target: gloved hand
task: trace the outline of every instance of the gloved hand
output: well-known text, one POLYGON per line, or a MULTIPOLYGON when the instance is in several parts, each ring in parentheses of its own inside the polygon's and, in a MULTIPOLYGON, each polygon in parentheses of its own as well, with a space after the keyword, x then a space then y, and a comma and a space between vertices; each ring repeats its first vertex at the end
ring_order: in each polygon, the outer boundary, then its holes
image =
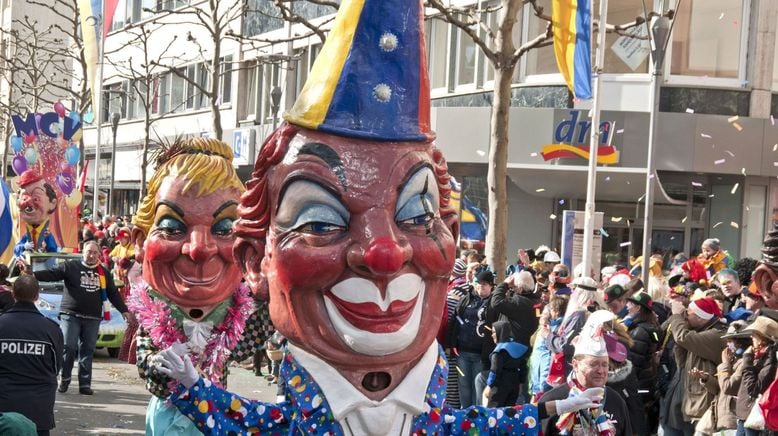
POLYGON ((189 355, 180 356, 170 347, 157 355, 154 359, 154 363, 158 371, 173 379, 177 380, 188 389, 196 383, 199 378, 199 376, 192 363, 189 355))
POLYGON ((34 249, 34 244, 31 242, 26 242, 24 245, 24 249, 27 251, 33 251, 34 249))
POLYGON ((556 414, 560 415, 571 412, 575 412, 579 410, 599 407, 604 397, 604 388, 590 388, 575 396, 571 396, 566 399, 556 401, 556 414))

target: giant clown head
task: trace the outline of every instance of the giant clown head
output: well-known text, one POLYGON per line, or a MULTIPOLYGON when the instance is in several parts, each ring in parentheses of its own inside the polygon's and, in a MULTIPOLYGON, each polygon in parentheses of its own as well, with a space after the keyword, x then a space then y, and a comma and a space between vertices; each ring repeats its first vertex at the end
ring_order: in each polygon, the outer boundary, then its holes
POLYGON ((202 138, 193 138, 171 145, 158 159, 156 170, 148 184, 148 190, 133 220, 134 226, 132 233, 137 255, 143 260, 143 278, 148 285, 162 296, 185 311, 193 320, 201 319, 218 304, 230 297, 240 282, 241 275, 232 255, 232 249, 235 239, 233 224, 237 217, 238 198, 244 189, 232 166, 233 153, 230 147, 220 141, 202 138))
POLYGON ((754 282, 758 290, 763 296, 765 304, 768 308, 778 310, 778 226, 774 225, 772 230, 768 232, 763 243, 762 250, 763 256, 754 272, 754 282))
POLYGON ((18 203, 21 220, 33 226, 38 226, 45 222, 51 214, 55 212, 57 207, 57 195, 52 186, 45 182, 42 176, 33 170, 26 170, 20 177, 18 181, 19 188, 18 203))
POLYGON ((445 305, 446 286, 455 258, 455 236, 459 229, 455 212, 449 205, 449 177, 443 156, 434 145, 429 123, 429 95, 421 26, 422 11, 420 1, 344 2, 327 41, 294 107, 285 116, 286 122, 264 143, 239 209, 235 256, 253 290, 269 298, 271 317, 275 326, 291 343, 325 360, 370 397, 372 390, 361 377, 372 371, 387 374, 387 384, 378 384, 378 389, 394 386, 434 341, 445 305))

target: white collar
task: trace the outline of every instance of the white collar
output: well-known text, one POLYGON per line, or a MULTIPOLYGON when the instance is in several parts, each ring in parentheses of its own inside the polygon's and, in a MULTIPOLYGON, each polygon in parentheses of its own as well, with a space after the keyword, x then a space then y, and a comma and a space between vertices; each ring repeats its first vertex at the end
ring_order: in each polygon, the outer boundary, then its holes
POLYGON ((349 414, 359 408, 365 408, 376 407, 392 403, 408 412, 413 416, 426 412, 429 408, 425 401, 428 386, 438 358, 438 341, 433 341, 420 360, 408 373, 400 384, 382 400, 376 401, 368 398, 340 374, 337 370, 321 359, 301 349, 290 343, 289 347, 292 357, 309 373, 320 388, 329 404, 335 420, 340 421, 349 414))

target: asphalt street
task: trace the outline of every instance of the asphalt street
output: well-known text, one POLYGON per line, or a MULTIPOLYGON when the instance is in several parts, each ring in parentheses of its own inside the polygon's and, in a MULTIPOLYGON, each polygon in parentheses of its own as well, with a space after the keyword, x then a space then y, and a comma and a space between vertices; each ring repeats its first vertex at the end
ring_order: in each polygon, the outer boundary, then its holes
MULTIPOLYGON (((77 367, 73 372, 73 383, 67 393, 57 393, 55 408, 56 427, 50 434, 55 435, 144 435, 145 412, 150 396, 138 374, 136 367, 107 356, 106 350, 97 350, 93 366, 93 380, 92 387, 96 393, 91 396, 79 395, 77 383, 77 367)), ((263 378, 254 376, 253 372, 234 366, 230 368, 228 383, 230 390, 248 398, 271 402, 275 400, 276 384, 270 384, 263 378)))

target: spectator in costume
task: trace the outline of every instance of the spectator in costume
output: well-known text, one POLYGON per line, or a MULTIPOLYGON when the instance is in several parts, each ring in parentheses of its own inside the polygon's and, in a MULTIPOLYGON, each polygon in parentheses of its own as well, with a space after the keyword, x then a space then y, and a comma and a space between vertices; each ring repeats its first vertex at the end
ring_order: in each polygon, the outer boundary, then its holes
POLYGON ((733 264, 735 262, 732 258, 726 251, 721 248, 720 240, 716 238, 710 238, 703 241, 701 248, 701 252, 698 256, 698 260, 705 269, 709 278, 733 264))

